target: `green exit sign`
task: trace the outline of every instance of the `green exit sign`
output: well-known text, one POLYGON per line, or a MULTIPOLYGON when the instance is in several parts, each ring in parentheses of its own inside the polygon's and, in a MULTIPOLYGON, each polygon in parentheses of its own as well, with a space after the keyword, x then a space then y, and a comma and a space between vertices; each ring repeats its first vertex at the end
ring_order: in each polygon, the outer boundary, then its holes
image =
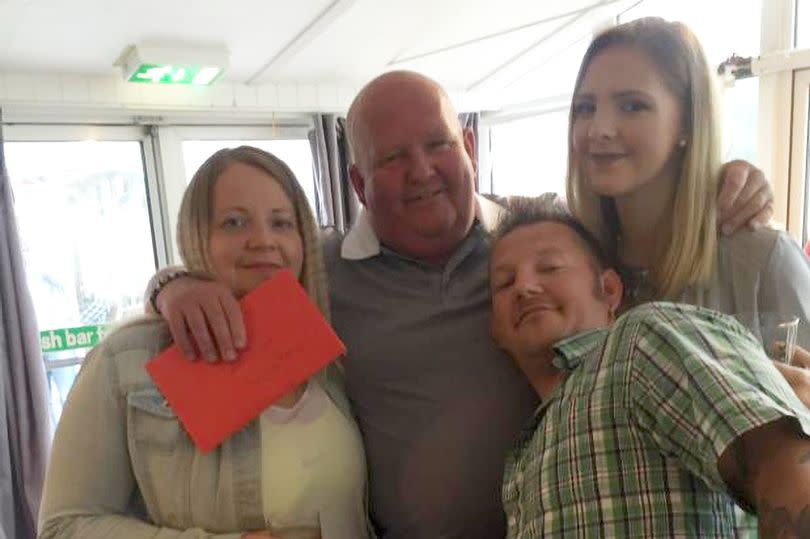
POLYGON ((136 82, 154 84, 170 84, 199 85, 203 86, 211 84, 222 72, 222 68, 216 67, 193 65, 187 65, 185 66, 175 65, 141 64, 132 74, 128 80, 131 82, 136 82))

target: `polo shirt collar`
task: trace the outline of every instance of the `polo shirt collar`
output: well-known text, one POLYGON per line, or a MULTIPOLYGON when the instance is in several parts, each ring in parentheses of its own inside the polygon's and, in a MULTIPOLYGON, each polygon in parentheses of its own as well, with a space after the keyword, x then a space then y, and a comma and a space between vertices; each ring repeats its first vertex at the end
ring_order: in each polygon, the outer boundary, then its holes
POLYGON ((608 334, 608 328, 600 328, 580 333, 557 342, 553 347, 556 353, 552 362, 554 366, 561 370, 571 371, 580 366, 583 360, 591 356, 592 353, 606 341, 608 334))
MULTIPOLYGON (((341 257, 350 260, 360 260, 370 258, 379 254, 381 250, 380 242, 372 228, 369 216, 365 208, 362 208, 357 218, 344 239, 341 246, 341 257)), ((502 206, 476 193, 475 218, 487 232, 493 231, 504 209, 502 206)))

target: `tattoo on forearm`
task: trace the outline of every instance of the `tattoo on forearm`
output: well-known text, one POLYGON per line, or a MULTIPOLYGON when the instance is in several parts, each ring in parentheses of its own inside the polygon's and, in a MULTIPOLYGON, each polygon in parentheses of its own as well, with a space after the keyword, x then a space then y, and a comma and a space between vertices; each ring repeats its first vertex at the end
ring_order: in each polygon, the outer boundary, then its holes
POLYGON ((743 481, 747 481, 749 473, 748 466, 748 462, 745 445, 744 443, 736 443, 734 446, 734 450, 733 454, 736 472, 743 481))
POLYGON ((797 515, 784 507, 773 507, 765 501, 760 502, 758 512, 759 526, 763 539, 787 537, 810 537, 810 505, 806 505, 797 515))

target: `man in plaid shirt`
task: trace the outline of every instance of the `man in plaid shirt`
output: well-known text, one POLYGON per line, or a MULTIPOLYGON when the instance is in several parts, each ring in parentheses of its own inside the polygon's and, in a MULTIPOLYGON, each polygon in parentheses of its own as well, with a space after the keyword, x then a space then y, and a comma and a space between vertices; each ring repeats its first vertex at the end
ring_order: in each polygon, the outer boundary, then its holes
POLYGON ((586 230, 563 211, 533 200, 514 204, 496 233, 491 261, 492 329, 494 338, 514 359, 543 401, 507 459, 502 493, 510 538, 561 537, 728 537, 734 535, 734 503, 758 514, 760 537, 810 537, 810 414, 761 350, 759 342, 731 317, 697 307, 657 302, 635 308, 613 321, 622 296, 622 283, 586 230))

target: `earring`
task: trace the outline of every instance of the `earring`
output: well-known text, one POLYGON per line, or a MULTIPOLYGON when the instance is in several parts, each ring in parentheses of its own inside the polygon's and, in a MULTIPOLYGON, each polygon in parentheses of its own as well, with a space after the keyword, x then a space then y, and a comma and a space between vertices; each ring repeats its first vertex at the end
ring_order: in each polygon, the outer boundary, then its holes
POLYGON ((681 148, 685 148, 687 144, 687 142, 686 138, 681 138, 678 142, 678 146, 681 148))
POLYGON ((615 314, 615 310, 613 306, 609 306, 608 316, 609 322, 609 323, 613 323, 614 322, 616 317, 615 314))

